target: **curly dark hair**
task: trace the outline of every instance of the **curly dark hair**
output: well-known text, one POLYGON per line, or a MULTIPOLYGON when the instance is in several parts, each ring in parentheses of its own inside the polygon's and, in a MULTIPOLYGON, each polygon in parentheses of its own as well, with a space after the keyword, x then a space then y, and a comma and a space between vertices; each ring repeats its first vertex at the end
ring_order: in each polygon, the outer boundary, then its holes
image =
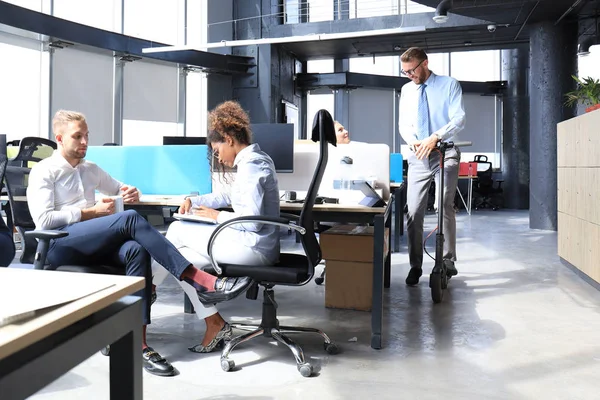
MULTIPOLYGON (((211 143, 221 143, 226 141, 226 137, 230 137, 241 144, 248 145, 252 144, 252 133, 250 127, 250 119, 247 113, 237 101, 225 101, 214 108, 208 115, 208 136, 207 134, 208 155, 213 171, 222 172, 230 172, 231 170, 219 163, 213 153, 211 143)), ((227 182, 227 177, 224 178, 227 182)))

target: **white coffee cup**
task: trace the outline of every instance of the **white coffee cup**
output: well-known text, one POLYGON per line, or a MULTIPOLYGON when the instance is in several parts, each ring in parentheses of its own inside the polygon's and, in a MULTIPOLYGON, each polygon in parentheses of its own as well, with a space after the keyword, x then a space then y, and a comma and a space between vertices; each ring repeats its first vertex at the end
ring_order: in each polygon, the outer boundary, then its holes
POLYGON ((114 213, 124 212, 124 206, 123 197, 119 195, 116 196, 113 196, 109 197, 113 200, 114 204, 114 213))

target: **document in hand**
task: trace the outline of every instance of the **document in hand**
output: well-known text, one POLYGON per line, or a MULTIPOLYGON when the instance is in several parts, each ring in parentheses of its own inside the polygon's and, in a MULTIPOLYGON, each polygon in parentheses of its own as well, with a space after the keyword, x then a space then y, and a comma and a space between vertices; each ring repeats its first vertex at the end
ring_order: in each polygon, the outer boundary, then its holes
POLYGON ((174 219, 191 222, 195 222, 209 224, 217 224, 217 221, 210 218, 200 216, 192 214, 182 214, 176 213, 172 215, 174 219))

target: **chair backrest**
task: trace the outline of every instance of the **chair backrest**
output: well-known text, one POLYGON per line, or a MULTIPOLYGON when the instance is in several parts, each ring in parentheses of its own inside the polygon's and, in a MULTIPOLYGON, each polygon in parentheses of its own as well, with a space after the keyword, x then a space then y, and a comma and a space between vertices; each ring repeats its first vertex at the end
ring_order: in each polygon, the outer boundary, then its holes
POLYGON ((306 229, 306 234, 301 236, 301 243, 308 258, 310 267, 309 276, 314 275, 314 268, 321 260, 321 250, 314 231, 314 226, 313 209, 317 195, 328 161, 328 144, 336 145, 336 138, 334 125, 334 121, 328 111, 324 110, 320 110, 315 116, 313 124, 311 141, 315 142, 319 142, 320 148, 319 158, 310 184, 305 199, 299 220, 299 225, 306 229))
POLYGON ((477 164, 477 176, 478 178, 477 187, 481 188, 485 188, 493 186, 492 171, 492 162, 488 161, 488 157, 484 155, 474 155, 474 160, 477 164))
POLYGON ((33 263, 37 241, 32 238, 28 238, 23 234, 27 231, 35 229, 35 224, 30 213, 26 197, 31 167, 41 160, 50 156, 56 148, 56 143, 47 139, 34 137, 28 137, 21 140, 19 153, 13 158, 9 160, 5 170, 4 179, 6 183, 7 190, 12 217, 12 222, 21 236, 22 244, 22 251, 20 259, 22 263, 33 263))
POLYGON ((20 141, 18 154, 13 158, 9 160, 9 165, 14 166, 28 167, 30 168, 38 162, 52 155, 52 154, 57 148, 56 142, 48 139, 37 137, 25 137, 20 141))

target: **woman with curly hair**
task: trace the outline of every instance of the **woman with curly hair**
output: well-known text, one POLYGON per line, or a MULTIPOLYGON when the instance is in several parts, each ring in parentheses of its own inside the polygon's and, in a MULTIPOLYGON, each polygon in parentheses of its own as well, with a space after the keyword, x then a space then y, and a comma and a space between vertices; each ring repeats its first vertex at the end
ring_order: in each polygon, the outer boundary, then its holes
MULTIPOLYGON (((272 159, 259 148, 258 144, 252 144, 252 136, 249 117, 239 104, 233 101, 225 101, 209 113, 209 132, 207 138, 213 169, 221 173, 225 173, 226 182, 230 183, 232 191, 208 194, 186 199, 179 209, 179 213, 192 213, 213 219, 220 223, 242 216, 264 216, 279 217, 280 212, 278 183, 272 159), (236 173, 232 183, 227 177, 232 168, 236 168, 236 173), (232 212, 215 210, 229 206, 233 208, 232 212)), ((276 263, 280 254, 279 228, 272 225, 256 223, 234 224, 221 232, 213 247, 213 253, 218 263, 269 265, 276 263)), ((166 236, 188 260, 192 261, 195 265, 210 265, 207 250, 207 243, 216 226, 192 222, 176 221, 170 225, 166 236)), ((205 353, 210 352, 221 343, 232 336, 231 328, 213 305, 204 306, 199 300, 196 290, 186 282, 179 282, 194 305, 198 318, 205 320, 207 326, 204 338, 200 344, 189 348, 193 352, 205 353)), ((158 264, 154 263, 154 284, 158 284, 168 275, 158 264)))

